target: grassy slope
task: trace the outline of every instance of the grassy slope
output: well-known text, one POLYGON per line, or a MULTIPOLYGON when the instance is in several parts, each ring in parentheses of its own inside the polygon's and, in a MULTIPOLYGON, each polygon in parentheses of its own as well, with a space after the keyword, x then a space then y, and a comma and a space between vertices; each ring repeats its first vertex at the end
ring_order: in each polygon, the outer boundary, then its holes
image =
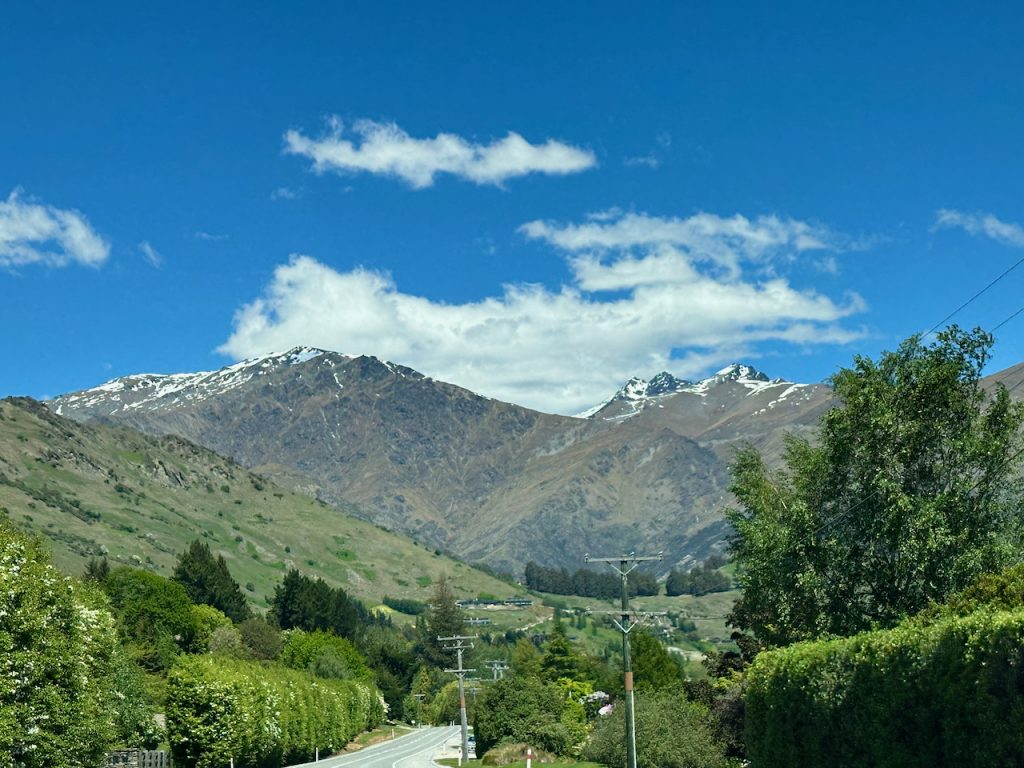
MULTIPOLYGON (((458 597, 474 597, 483 592, 503 597, 524 592, 466 565, 302 495, 290 493, 222 457, 184 441, 171 438, 154 439, 126 429, 82 425, 54 415, 32 400, 0 400, 0 506, 15 523, 52 541, 55 563, 69 574, 81 573, 90 556, 106 552, 111 562, 135 565, 170 575, 178 553, 197 537, 204 537, 214 551, 223 554, 236 580, 245 587, 254 606, 265 607, 274 587, 289 566, 317 575, 376 606, 384 595, 429 601, 435 581, 443 574, 451 576, 458 597)), ((495 628, 523 626, 547 611, 538 606, 533 610, 493 613, 495 628)))

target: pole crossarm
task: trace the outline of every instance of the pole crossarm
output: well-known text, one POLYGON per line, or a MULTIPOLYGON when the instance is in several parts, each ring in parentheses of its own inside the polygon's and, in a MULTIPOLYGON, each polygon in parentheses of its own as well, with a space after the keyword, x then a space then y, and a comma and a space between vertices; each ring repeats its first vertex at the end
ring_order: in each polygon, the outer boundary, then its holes
POLYGON ((613 619, 613 622, 620 632, 627 634, 638 626, 645 624, 647 619, 654 617, 666 616, 667 612, 644 612, 634 611, 629 614, 625 614, 621 611, 605 610, 587 610, 587 614, 606 614, 622 616, 622 623, 617 619, 613 619), (624 626, 628 617, 632 617, 628 627, 624 626))
POLYGON ((634 553, 617 557, 592 557, 589 553, 584 556, 584 563, 596 562, 599 563, 606 563, 614 570, 624 577, 637 568, 641 562, 661 561, 664 553, 660 552, 656 555, 650 556, 638 556, 634 553), (619 563, 618 567, 614 564, 619 563))

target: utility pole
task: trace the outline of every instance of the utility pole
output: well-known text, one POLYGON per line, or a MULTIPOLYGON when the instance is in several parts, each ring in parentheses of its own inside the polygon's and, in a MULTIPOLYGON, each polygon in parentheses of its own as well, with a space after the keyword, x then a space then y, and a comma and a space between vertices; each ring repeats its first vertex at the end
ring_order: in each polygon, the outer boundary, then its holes
POLYGON ((662 552, 655 556, 638 556, 634 553, 618 557, 608 558, 591 557, 588 553, 584 558, 584 562, 605 562, 621 576, 621 624, 618 620, 614 622, 623 635, 623 656, 625 699, 626 706, 625 719, 625 742, 627 759, 626 768, 637 768, 634 697, 629 634, 642 620, 641 615, 632 613, 629 606, 628 575, 638 567, 641 562, 662 560, 662 552))
POLYGON ((458 668, 444 670, 456 674, 459 682, 460 715, 461 721, 461 745, 460 766, 463 759, 467 759, 468 751, 468 728, 464 682, 466 673, 477 671, 473 669, 467 669, 463 667, 463 651, 474 647, 471 641, 477 636, 458 636, 444 637, 438 636, 437 641, 447 644, 442 647, 446 650, 456 650, 458 668))
POLYGON ((492 670, 492 680, 503 679, 504 671, 509 668, 507 662, 500 660, 489 660, 485 662, 492 670))

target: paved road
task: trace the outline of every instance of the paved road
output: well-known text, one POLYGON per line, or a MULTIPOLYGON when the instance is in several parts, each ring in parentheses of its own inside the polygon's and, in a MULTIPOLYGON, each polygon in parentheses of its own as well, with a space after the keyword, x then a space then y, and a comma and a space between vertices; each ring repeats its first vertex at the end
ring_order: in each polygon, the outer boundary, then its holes
POLYGON ((442 752, 445 745, 449 743, 457 744, 461 736, 459 727, 425 727, 405 736, 368 747, 353 753, 327 758, 314 763, 307 763, 292 768, 303 768, 316 766, 318 768, 433 768, 432 758, 442 752))

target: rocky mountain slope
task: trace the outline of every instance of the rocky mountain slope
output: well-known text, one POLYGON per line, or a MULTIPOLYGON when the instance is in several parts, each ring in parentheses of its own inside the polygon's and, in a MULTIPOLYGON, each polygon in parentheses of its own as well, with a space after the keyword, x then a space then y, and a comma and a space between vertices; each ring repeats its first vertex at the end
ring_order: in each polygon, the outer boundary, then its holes
POLYGON ((666 566, 705 556, 726 533, 720 510, 727 500, 727 462, 736 441, 749 440, 775 451, 783 429, 806 429, 829 404, 828 388, 773 381, 746 366, 733 366, 702 382, 690 383, 662 374, 648 382, 633 380, 586 419, 556 416, 485 398, 395 364, 303 347, 199 374, 130 376, 51 401, 53 410, 76 419, 124 424, 153 435, 175 434, 228 456, 256 472, 335 504, 350 503, 363 517, 469 559, 518 573, 529 558, 545 564, 575 566, 587 552, 666 551, 666 566))
MULTIPOLYGON (((374 605, 385 595, 428 601, 440 574, 450 575, 459 597, 476 597, 482 592, 505 596, 520 590, 432 550, 302 494, 291 492, 202 447, 175 436, 151 437, 123 427, 79 423, 56 415, 41 404, 25 398, 0 400, 0 514, 51 542, 56 563, 69 573, 80 574, 91 556, 107 555, 113 564, 130 564, 169 575, 179 553, 200 536, 221 554, 255 606, 263 606, 288 567, 321 577, 374 605)), ((519 616, 523 625, 531 619, 519 616)))

